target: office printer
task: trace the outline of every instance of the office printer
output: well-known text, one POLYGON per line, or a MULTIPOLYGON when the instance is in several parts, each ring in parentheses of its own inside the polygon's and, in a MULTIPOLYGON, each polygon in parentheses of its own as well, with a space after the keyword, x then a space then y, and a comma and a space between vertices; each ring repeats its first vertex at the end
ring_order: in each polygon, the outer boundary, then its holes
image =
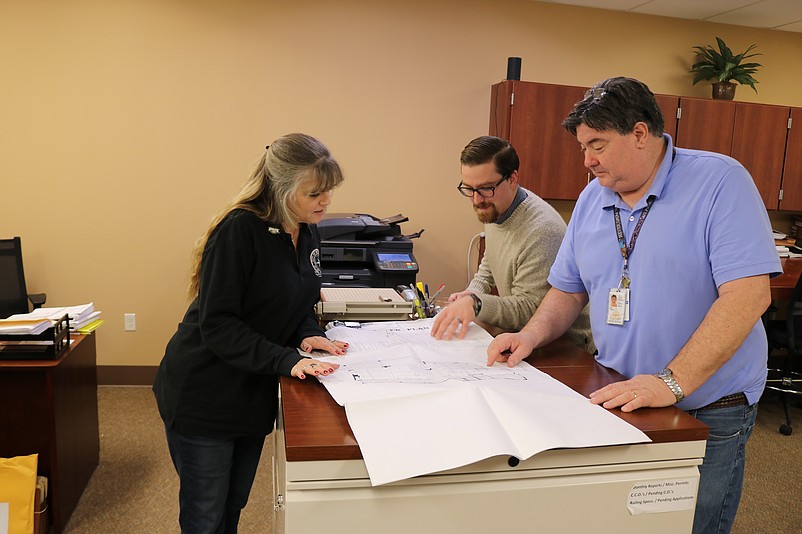
POLYGON ((409 219, 405 216, 398 215, 384 219, 379 219, 371 215, 350 213, 332 213, 326 215, 318 225, 321 238, 321 253, 320 258, 324 287, 394 287, 400 284, 414 284, 419 269, 413 253, 413 245, 411 238, 419 236, 421 232, 408 236, 403 236, 399 225, 409 219))

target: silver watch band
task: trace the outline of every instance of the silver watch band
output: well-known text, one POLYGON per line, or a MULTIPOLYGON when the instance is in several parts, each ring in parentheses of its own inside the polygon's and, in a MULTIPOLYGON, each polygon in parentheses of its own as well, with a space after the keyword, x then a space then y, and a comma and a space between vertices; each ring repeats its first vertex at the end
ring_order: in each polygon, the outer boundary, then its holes
POLYGON ((673 375, 673 373, 670 369, 666 368, 660 371, 655 375, 663 381, 669 388, 675 396, 677 402, 679 402, 685 398, 685 396, 681 388, 676 380, 673 375))

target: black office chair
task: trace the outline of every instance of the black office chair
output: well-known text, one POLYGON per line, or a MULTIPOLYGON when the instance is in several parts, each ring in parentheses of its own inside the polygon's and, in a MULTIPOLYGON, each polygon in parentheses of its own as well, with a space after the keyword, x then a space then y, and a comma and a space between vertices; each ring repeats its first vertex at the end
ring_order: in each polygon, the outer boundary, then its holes
POLYGON ((16 313, 29 313, 29 299, 34 309, 41 307, 46 301, 46 293, 28 294, 27 292, 24 274, 21 247, 21 241, 19 237, 8 239, 0 239, 0 320, 16 313))
POLYGON ((800 277, 787 307, 785 320, 771 320, 766 322, 769 354, 775 349, 782 348, 788 350, 783 369, 770 369, 767 382, 766 389, 779 393, 782 399, 786 418, 786 422, 780 426, 779 431, 784 435, 790 435, 793 431, 790 414, 790 397, 802 397, 802 375, 799 368, 800 360, 802 356, 802 277, 800 277))

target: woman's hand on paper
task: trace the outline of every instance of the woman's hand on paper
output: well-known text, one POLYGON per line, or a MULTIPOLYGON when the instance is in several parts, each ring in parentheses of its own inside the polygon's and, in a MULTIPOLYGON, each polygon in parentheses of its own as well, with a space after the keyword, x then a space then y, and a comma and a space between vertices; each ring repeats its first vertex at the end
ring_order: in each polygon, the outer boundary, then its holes
POLYGON ((339 364, 326 362, 310 358, 304 358, 296 363, 291 370, 291 376, 301 379, 305 379, 307 375, 312 376, 325 376, 334 372, 339 366, 339 364))
POLYGON ((315 350, 319 350, 336 355, 344 355, 346 352, 349 345, 348 343, 336 340, 330 340, 323 336, 309 336, 311 337, 304 338, 300 345, 301 350, 305 352, 310 353, 315 350))
MULTIPOLYGON (((339 364, 326 362, 311 358, 304 358, 295 364, 291 371, 291 375, 301 379, 305 379, 307 375, 314 376, 325 376, 334 372, 339 366, 339 364)), ((323 336, 311 336, 303 339, 300 345, 301 350, 308 353, 317 350, 336 355, 344 355, 349 345, 348 343, 336 340, 330 340, 323 336)))

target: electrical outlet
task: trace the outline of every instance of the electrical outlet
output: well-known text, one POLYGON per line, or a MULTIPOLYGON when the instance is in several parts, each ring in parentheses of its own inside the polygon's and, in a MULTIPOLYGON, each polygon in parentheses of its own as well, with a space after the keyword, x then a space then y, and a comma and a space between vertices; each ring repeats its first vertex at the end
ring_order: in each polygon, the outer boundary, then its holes
POLYGON ((124 313, 124 319, 125 331, 136 331, 136 313, 124 313))

